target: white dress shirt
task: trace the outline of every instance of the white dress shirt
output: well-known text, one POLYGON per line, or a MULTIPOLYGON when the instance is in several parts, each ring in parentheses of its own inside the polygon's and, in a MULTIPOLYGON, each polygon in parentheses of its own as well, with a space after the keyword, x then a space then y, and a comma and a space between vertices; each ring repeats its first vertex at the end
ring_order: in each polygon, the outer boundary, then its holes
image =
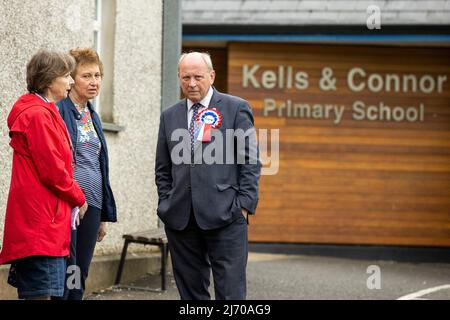
MULTIPOLYGON (((209 105, 214 91, 212 87, 213 86, 211 86, 207 94, 200 102, 200 105, 201 103, 202 107, 200 107, 198 113, 208 108, 209 105)), ((188 110, 187 114, 188 128, 189 128, 191 120, 193 113, 192 105, 196 104, 189 99, 187 99, 187 106, 188 110)))

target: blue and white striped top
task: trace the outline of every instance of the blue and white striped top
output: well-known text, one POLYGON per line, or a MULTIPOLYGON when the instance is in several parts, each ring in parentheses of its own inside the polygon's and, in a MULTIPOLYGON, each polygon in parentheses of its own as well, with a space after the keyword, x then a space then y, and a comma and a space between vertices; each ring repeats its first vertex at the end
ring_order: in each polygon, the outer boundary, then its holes
MULTIPOLYGON (((89 109, 87 107, 80 111, 81 119, 77 121, 77 143, 75 147, 76 163, 74 175, 75 179, 84 191, 88 205, 101 210, 102 208, 103 193, 102 186, 102 177, 99 158, 101 147, 101 143, 94 127, 89 109)), ((77 109, 80 110, 80 109, 77 105, 77 109)))

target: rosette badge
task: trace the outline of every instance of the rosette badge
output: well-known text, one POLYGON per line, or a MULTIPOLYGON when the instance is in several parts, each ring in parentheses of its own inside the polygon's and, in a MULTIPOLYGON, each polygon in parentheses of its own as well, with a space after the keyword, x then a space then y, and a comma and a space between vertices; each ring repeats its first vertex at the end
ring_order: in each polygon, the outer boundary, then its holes
POLYGON ((216 108, 206 109, 199 113, 196 120, 199 124, 199 128, 198 132, 196 136, 196 140, 204 142, 208 142, 211 141, 211 129, 215 129, 219 128, 222 122, 222 115, 218 112, 216 108))

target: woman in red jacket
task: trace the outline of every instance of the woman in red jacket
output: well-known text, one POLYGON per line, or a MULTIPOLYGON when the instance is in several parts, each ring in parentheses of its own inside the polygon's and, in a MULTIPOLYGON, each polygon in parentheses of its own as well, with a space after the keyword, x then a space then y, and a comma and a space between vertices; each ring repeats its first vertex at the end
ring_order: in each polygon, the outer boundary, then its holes
POLYGON ((75 65, 73 59, 68 54, 41 50, 32 57, 27 66, 27 88, 29 93, 20 97, 14 105, 7 119, 10 138, 10 145, 13 149, 13 160, 11 182, 6 212, 3 244, 0 256, 0 264, 12 263, 15 270, 15 284, 20 299, 47 299, 64 295, 65 259, 69 253, 71 226, 71 208, 80 207, 80 218, 88 207, 83 192, 73 178, 71 143, 64 123, 58 112, 55 102, 66 98, 73 82, 70 73, 75 65))

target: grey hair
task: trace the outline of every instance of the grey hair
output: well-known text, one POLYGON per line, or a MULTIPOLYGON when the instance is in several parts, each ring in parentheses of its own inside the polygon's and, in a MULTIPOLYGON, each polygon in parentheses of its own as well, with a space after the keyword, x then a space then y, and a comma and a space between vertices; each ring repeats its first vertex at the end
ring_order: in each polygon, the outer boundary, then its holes
POLYGON ((209 71, 213 71, 213 65, 210 54, 206 52, 196 52, 192 51, 194 52, 183 53, 180 57, 179 61, 178 62, 178 71, 180 66, 180 65, 186 56, 193 53, 197 53, 201 55, 202 58, 207 66, 209 70, 209 71))

